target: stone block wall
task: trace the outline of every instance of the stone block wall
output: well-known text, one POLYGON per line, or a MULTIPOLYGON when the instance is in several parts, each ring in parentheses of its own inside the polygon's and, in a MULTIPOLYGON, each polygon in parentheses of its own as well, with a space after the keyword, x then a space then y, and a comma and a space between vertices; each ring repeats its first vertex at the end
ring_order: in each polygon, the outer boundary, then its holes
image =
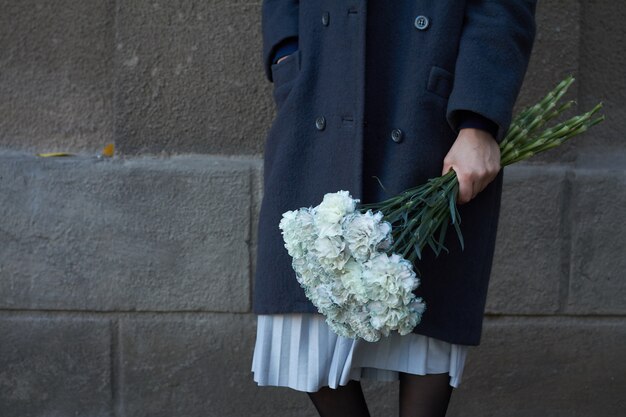
MULTIPOLYGON (((250 371, 256 324, 251 309, 258 209, 262 198, 262 142, 274 112, 270 84, 264 79, 260 57, 260 1, 93 1, 65 0, 48 4, 29 0, 5 0, 0 7, 0 158, 0 417, 54 416, 317 416, 306 394, 285 388, 257 387, 250 371), (64 158, 38 158, 35 152, 68 151, 77 155, 64 158), (108 142, 117 144, 115 158, 95 157, 108 142)), ((571 93, 582 111, 603 100, 607 121, 588 134, 528 162, 507 168, 497 242, 481 345, 470 350, 461 385, 453 394, 448 416, 621 416, 626 406, 626 215, 626 147, 622 133, 625 129, 626 81, 623 77, 626 5, 606 0, 548 0, 539 2, 537 42, 518 108, 530 103, 570 72, 578 78, 571 93)), ((373 416, 397 415, 398 383, 362 381, 373 416)))

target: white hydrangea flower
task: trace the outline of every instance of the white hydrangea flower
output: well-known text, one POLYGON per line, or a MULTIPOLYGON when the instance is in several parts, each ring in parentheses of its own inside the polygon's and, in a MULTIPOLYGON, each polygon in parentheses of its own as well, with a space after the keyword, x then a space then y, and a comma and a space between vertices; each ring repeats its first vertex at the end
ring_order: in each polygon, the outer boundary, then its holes
POLYGON ((408 334, 418 324, 425 306, 421 298, 416 298, 412 291, 420 284, 410 262, 395 254, 387 255, 384 251, 392 246, 391 224, 382 221, 383 213, 369 210, 364 214, 354 210, 359 199, 352 199, 347 191, 325 194, 324 200, 319 206, 284 212, 279 225, 282 232, 285 247, 292 258, 292 264, 296 277, 307 297, 325 317, 330 328, 339 335, 352 338, 360 337, 373 343, 396 329, 401 335, 408 334))
POLYGON ((393 254, 390 256, 382 252, 378 252, 370 260, 364 263, 365 268, 364 273, 364 277, 371 293, 370 295, 372 299, 388 298, 389 297, 386 293, 397 295, 411 291, 419 286, 419 280, 412 268, 412 264, 397 254, 393 254))
POLYGON ((279 226, 285 243, 284 245, 290 255, 294 258, 299 258, 305 256, 309 246, 315 238, 315 229, 313 216, 309 209, 303 208, 296 211, 288 211, 283 214, 279 226))
POLYGON ((364 284, 362 273, 362 265, 354 259, 350 259, 346 264, 344 268, 344 272, 340 277, 342 285, 348 289, 354 296, 356 302, 361 303, 365 303, 367 300, 367 290, 364 284))
POLYGON ((344 240, 339 236, 319 236, 315 241, 313 248, 309 248, 314 252, 318 259, 320 264, 329 272, 337 271, 338 272, 342 270, 350 258, 350 254, 344 240))
POLYGON ((297 216, 298 226, 298 232, 302 241, 307 245, 314 241, 317 236, 316 228, 314 222, 314 216, 312 212, 312 208, 308 208, 306 209, 300 210, 297 216))
POLYGON ((372 253, 376 252, 378 246, 388 246, 390 242, 391 225, 387 222, 382 222, 383 214, 380 212, 373 213, 369 210, 363 214, 357 212, 346 217, 343 226, 344 231, 343 236, 348 244, 349 249, 356 260, 360 262, 364 262, 368 260, 372 253))
POLYGON ((298 276, 298 280, 301 285, 312 286, 318 286, 322 281, 321 279, 324 273, 323 268, 317 262, 315 257, 308 253, 307 256, 292 260, 292 266, 298 276))
POLYGON ((326 318, 326 322, 329 326, 330 329, 340 336, 348 338, 356 338, 356 332, 352 329, 350 325, 344 323, 340 320, 333 319, 334 317, 329 316, 326 318))
POLYGON ((297 214, 299 210, 283 212, 279 225, 284 242, 284 245, 291 257, 301 257, 300 248, 301 243, 296 233, 297 227, 297 214))
POLYGON ((358 199, 352 199, 350 195, 347 191, 339 191, 335 193, 328 193, 324 195, 323 200, 319 205, 314 208, 315 216, 315 221, 319 236, 336 236, 341 234, 341 222, 346 215, 354 212, 358 199))

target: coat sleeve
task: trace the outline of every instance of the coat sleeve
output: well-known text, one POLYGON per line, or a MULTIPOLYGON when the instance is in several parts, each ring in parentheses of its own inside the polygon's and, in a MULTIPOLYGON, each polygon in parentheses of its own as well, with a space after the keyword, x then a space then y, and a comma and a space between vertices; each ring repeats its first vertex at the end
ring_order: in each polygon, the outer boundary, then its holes
POLYGON ((284 40, 290 37, 298 37, 298 31, 299 0, 263 0, 262 7, 262 28, 263 50, 263 63, 266 76, 269 81, 273 81, 271 71, 272 58, 276 51, 277 46, 284 40))
POLYGON ((455 69, 455 76, 453 89, 449 99, 446 116, 449 124, 457 133, 462 111, 469 110, 490 119, 498 125, 496 139, 499 143, 503 139, 511 122, 513 108, 526 72, 536 32, 535 14, 536 0, 467 0, 464 22, 455 69))

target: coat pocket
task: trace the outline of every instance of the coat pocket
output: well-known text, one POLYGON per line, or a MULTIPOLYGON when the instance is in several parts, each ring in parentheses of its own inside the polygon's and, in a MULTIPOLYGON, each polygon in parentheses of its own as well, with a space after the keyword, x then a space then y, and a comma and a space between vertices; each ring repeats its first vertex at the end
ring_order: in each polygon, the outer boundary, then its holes
POLYGON ((454 75, 450 72, 442 68, 436 66, 432 66, 429 77, 428 81, 427 90, 437 95, 447 99, 450 95, 452 91, 454 80, 454 75))
POLYGON ((290 92, 297 77, 300 71, 300 51, 299 49, 288 55, 281 62, 271 65, 273 84, 273 95, 277 108, 280 108, 290 92))

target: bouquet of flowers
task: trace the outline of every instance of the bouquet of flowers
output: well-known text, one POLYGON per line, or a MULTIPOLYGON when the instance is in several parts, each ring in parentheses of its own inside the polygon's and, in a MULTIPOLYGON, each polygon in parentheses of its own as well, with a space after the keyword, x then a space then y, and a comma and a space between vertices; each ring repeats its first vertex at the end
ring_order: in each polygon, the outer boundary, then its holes
POLYGON ((407 334, 418 324, 425 304, 411 292, 418 287, 419 281, 409 261, 394 253, 390 255, 384 252, 391 247, 391 224, 383 219, 383 212, 367 210, 364 214, 356 209, 357 199, 353 199, 346 190, 327 194, 318 206, 285 212, 279 225, 298 280, 306 295, 326 318, 328 325, 339 335, 353 338, 357 336, 369 341, 379 340, 382 335, 388 336, 390 330, 398 330, 401 335, 407 334))
MULTIPOLYGON (((428 245, 437 255, 446 248, 443 243, 449 223, 453 225, 463 248, 463 239, 460 226, 461 221, 456 204, 458 184, 455 172, 451 171, 381 202, 362 205, 345 190, 326 194, 319 206, 284 212, 279 225, 297 278, 307 297, 325 317, 330 328, 339 335, 374 342, 394 331, 406 336, 419 323, 426 308, 425 301, 412 293, 419 285, 419 278, 413 269, 412 262, 421 257, 422 249, 428 245)), ((592 117, 603 106, 599 103, 592 110, 541 130, 547 122, 555 118, 573 105, 573 101, 559 103, 574 79, 569 75, 538 103, 525 109, 515 117, 500 146, 502 167, 529 158, 534 155, 557 146, 604 120, 604 116, 592 117)))

